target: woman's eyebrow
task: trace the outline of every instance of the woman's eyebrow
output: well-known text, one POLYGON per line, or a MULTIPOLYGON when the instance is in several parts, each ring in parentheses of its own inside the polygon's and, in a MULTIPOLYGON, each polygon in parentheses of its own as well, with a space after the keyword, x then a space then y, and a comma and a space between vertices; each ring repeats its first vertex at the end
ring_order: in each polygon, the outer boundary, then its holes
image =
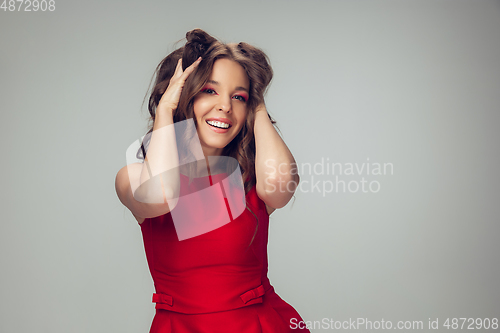
MULTIPOLYGON (((244 87, 239 86, 235 88, 235 90, 240 91, 244 91, 249 92, 249 90, 248 89, 244 87)), ((209 80, 206 82, 211 84, 218 85, 219 87, 220 83, 217 81, 213 80, 209 80)))
POLYGON ((236 87, 235 90, 240 91, 244 91, 248 93, 249 92, 248 89, 247 89, 243 87, 239 86, 240 87, 236 87))

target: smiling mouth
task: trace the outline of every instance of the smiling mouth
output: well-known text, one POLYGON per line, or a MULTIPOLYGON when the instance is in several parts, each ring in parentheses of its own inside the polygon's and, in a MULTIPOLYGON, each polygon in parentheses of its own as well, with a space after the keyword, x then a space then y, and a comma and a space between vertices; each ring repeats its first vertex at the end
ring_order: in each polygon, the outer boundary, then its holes
POLYGON ((217 121, 207 120, 206 123, 213 127, 220 129, 227 129, 231 127, 231 125, 226 123, 217 121))

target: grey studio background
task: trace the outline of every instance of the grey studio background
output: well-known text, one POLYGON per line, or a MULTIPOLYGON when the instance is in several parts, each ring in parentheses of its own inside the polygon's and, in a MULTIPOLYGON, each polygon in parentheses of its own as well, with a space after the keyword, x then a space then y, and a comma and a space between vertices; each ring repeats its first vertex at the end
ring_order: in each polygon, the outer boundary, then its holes
POLYGON ((248 41, 267 52, 275 73, 266 103, 299 165, 302 183, 294 201, 271 215, 269 247, 269 277, 277 293, 308 321, 366 319, 372 321, 422 321, 426 332, 429 320, 439 320, 439 331, 448 331, 442 325, 447 318, 500 318, 499 219, 500 65, 500 1, 282 1, 258 2, 218 1, 71 1, 56 1, 55 12, 0 11, 0 62, 2 165, 0 256, 1 332, 148 332, 155 310, 151 299, 154 288, 146 260, 140 228, 130 212, 118 201, 114 186, 116 172, 125 165, 125 148, 147 132, 147 106, 142 103, 156 65, 190 29, 198 27, 227 42, 248 41), (326 174, 331 163, 365 165, 363 171, 352 174, 326 174), (362 185, 363 178, 375 191, 321 190, 340 182, 362 185), (385 175, 368 174, 377 163, 392 165, 385 175))

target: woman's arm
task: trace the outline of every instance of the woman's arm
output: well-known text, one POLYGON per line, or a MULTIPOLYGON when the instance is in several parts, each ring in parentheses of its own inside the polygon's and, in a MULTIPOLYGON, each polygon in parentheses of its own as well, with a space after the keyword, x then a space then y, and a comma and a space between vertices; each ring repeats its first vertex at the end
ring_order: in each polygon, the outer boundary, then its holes
POLYGON ((260 104, 257 108, 255 116, 255 122, 254 129, 256 148, 256 159, 255 163, 256 173, 256 190, 259 197, 265 202, 268 207, 277 208, 282 208, 287 204, 293 195, 299 182, 299 177, 295 159, 271 122, 264 104, 260 104))
POLYGON ((166 90, 163 94, 156 109, 156 116, 154 122, 153 130, 144 163, 136 163, 121 169, 117 175, 115 182, 116 189, 118 196, 124 205, 128 207, 136 217, 155 217, 169 212, 176 205, 180 185, 178 165, 179 166, 177 147, 173 122, 173 112, 177 107, 180 95, 186 79, 200 63, 200 58, 182 72, 182 59, 179 60, 175 71, 166 90))
POLYGON ((165 200, 174 200, 178 197, 179 185, 179 173, 178 169, 179 165, 178 155, 173 119, 173 112, 177 108, 182 89, 187 78, 195 69, 201 61, 201 57, 183 71, 182 68, 182 58, 178 61, 175 72, 170 80, 169 85, 160 100, 156 109, 156 115, 149 147, 147 152, 140 177, 140 186, 137 193, 133 194, 140 199, 150 199, 146 202, 152 202, 156 203, 165 200))

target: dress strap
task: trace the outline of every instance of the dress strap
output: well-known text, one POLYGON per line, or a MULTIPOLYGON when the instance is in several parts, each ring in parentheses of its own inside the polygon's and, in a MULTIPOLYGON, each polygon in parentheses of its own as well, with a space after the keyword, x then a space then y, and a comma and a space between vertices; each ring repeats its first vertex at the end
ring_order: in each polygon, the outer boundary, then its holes
MULTIPOLYGON (((216 308, 211 309, 209 304, 204 304, 205 311, 200 309, 195 311, 189 306, 183 305, 178 301, 176 306, 174 306, 173 296, 165 293, 153 293, 152 302, 156 303, 155 309, 160 309, 173 311, 183 313, 205 313, 222 311, 216 308)), ((262 284, 257 287, 250 290, 240 295, 239 298, 234 298, 234 303, 228 303, 224 310, 239 308, 258 303, 263 303, 263 298, 266 293, 266 288, 262 284)))

